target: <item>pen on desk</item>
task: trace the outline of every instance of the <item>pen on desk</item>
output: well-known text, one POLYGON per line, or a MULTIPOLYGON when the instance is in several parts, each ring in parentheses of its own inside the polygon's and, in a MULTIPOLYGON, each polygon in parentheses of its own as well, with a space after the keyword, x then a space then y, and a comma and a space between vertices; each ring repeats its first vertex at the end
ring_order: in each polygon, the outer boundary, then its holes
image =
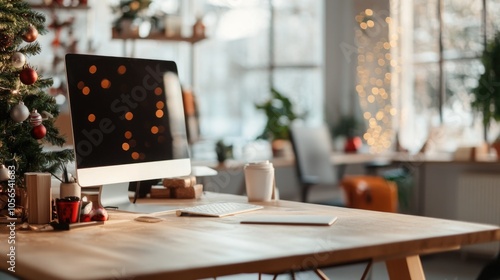
POLYGON ((70 224, 66 223, 62 223, 52 222, 48 224, 39 226, 31 225, 28 226, 29 229, 35 231, 63 231, 78 228, 97 225, 103 225, 105 221, 90 221, 92 222, 72 223, 70 224))
POLYGON ((63 223, 51 223, 51 225, 54 229, 55 230, 67 230, 84 227, 98 225, 103 225, 104 223, 104 221, 90 221, 92 222, 74 223, 69 223, 71 224, 63 223))

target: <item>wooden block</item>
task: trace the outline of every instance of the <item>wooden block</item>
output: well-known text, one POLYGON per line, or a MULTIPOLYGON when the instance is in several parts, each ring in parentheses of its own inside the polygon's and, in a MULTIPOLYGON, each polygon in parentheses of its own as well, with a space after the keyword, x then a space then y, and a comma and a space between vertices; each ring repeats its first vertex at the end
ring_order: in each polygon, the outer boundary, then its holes
POLYGON ((51 173, 32 172, 28 172, 24 174, 24 175, 28 198, 28 207, 29 211, 28 222, 31 224, 44 224, 49 223, 52 219, 52 208, 51 177, 51 173))
POLYGON ((192 187, 197 184, 196 183, 196 177, 194 176, 183 176, 185 177, 167 178, 163 179, 163 186, 167 188, 181 188, 192 187))
POLYGON ((204 185, 200 184, 193 185, 195 186, 184 188, 171 188, 173 197, 180 199, 191 199, 200 198, 203 192, 203 186, 204 185))
POLYGON ((161 185, 153 185, 151 188, 150 193, 150 197, 153 198, 172 198, 172 196, 171 189, 165 187, 161 185))

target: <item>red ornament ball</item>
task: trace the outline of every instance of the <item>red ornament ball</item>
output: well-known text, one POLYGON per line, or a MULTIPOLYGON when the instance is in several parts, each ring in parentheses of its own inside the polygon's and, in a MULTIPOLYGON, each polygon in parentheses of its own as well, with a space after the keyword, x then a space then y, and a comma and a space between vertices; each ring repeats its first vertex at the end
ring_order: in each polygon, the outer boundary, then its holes
POLYGON ((35 127, 31 130, 31 136, 36 139, 38 140, 44 138, 47 132, 45 126, 42 124, 39 125, 35 127))
POLYGON ((38 75, 36 71, 33 69, 29 67, 27 67, 20 71, 20 79, 22 83, 26 85, 30 85, 34 84, 37 80, 38 79, 38 75))
POLYGON ((39 34, 37 29, 34 26, 30 25, 27 30, 26 33, 22 35, 22 39, 26 42, 30 43, 35 41, 37 38, 39 34))
POLYGON ((91 213, 91 220, 94 221, 107 221, 109 218, 108 214, 106 210, 107 209, 101 208, 96 208, 98 209, 94 209, 91 213))
POLYGON ((91 219, 91 215, 89 214, 81 214, 80 217, 80 222, 88 222, 92 221, 91 219))

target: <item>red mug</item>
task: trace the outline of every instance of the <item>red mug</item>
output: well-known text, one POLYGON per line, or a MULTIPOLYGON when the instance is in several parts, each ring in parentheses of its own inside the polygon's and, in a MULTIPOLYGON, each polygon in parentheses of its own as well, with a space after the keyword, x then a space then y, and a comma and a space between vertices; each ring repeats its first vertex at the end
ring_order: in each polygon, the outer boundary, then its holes
POLYGON ((58 219, 59 223, 74 223, 78 222, 80 206, 80 201, 73 201, 57 200, 56 203, 58 219))

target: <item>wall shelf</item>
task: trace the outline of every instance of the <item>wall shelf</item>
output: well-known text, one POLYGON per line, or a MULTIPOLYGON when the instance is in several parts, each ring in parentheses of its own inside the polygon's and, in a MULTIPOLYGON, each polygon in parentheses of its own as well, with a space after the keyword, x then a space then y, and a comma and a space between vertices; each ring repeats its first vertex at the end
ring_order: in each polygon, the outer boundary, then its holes
POLYGON ((65 6, 58 4, 53 3, 53 4, 48 5, 40 4, 34 4, 30 5, 31 8, 36 9, 52 9, 71 10, 86 10, 90 9, 90 6, 87 4, 79 4, 75 6, 65 6))
POLYGON ((137 33, 133 33, 129 32, 130 33, 123 34, 119 32, 114 28, 112 30, 112 39, 131 40, 153 40, 168 41, 183 42, 187 42, 193 44, 203 40, 207 38, 205 36, 199 37, 189 37, 173 36, 169 37, 165 36, 165 34, 157 32, 155 33, 151 33, 149 36, 145 37, 140 37, 137 33))

